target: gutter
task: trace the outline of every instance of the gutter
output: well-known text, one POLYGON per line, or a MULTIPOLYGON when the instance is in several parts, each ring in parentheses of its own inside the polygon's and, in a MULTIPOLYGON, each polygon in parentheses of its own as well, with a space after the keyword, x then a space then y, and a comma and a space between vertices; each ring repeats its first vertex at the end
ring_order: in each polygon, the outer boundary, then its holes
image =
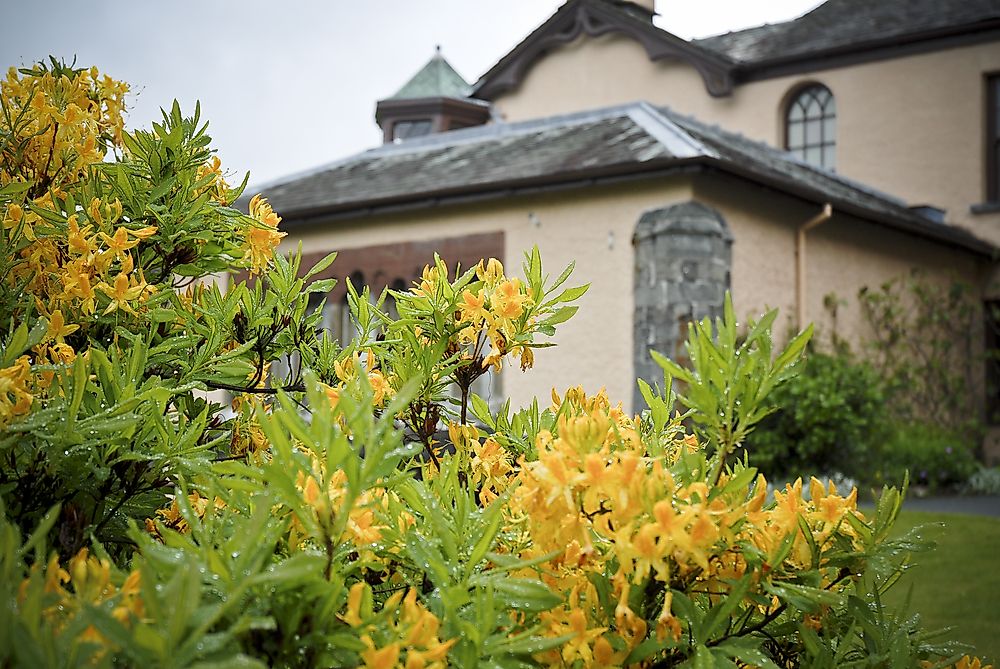
POLYGON ((816 215, 798 227, 796 231, 796 272, 795 276, 796 290, 796 315, 797 329, 801 332, 806 326, 806 233, 822 224, 832 217, 832 205, 828 202, 823 204, 822 210, 816 215))

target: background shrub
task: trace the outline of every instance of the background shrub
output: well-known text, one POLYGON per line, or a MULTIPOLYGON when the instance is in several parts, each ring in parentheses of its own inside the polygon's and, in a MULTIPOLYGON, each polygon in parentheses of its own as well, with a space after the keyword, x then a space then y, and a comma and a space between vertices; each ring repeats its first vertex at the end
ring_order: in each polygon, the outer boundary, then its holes
POLYGON ((894 423, 888 433, 888 438, 879 448, 876 466, 871 476, 864 480, 877 485, 881 483, 901 482, 908 469, 911 485, 920 486, 929 491, 951 490, 962 486, 977 469, 977 463, 973 453, 973 446, 968 439, 944 428, 927 423, 916 422, 912 423, 894 423))
POLYGON ((873 368, 864 362, 855 362, 845 355, 831 355, 813 352, 808 358, 799 375, 774 391, 774 401, 780 408, 761 422, 747 440, 747 450, 751 464, 774 475, 785 476, 804 472, 828 474, 839 472, 860 480, 866 480, 880 443, 885 439, 884 414, 885 395, 878 377, 873 368))

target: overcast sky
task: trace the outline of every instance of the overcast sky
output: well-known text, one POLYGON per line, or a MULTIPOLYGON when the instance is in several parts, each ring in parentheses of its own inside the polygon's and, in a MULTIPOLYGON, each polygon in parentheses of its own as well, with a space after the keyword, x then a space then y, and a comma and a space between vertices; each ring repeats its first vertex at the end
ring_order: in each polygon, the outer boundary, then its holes
MULTIPOLYGON (((0 66, 27 65, 50 54, 101 70, 132 85, 129 127, 146 127, 175 97, 188 112, 198 99, 225 168, 240 174, 251 171, 251 184, 259 184, 375 146, 382 140, 373 116, 376 100, 393 95, 432 55, 437 44, 455 69, 471 83, 563 3, 557 0, 225 0, 0 0, 0 66)), ((819 0, 657 0, 658 26, 688 39, 793 18, 819 4, 819 0)))

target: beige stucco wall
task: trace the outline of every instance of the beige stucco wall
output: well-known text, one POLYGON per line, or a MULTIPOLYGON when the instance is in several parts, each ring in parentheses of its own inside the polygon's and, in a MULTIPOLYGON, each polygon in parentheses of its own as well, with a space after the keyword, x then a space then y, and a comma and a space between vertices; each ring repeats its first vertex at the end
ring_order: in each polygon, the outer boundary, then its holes
MULTIPOLYGON (((705 175, 659 179, 484 202, 474 205, 447 206, 360 219, 336 221, 296 230, 286 241, 286 249, 301 241, 305 252, 326 251, 404 241, 428 240, 503 230, 505 263, 509 273, 519 267, 523 252, 537 243, 547 272, 554 277, 570 262, 577 262, 572 284, 592 283, 589 293, 579 302, 580 313, 558 329, 555 348, 539 350, 533 371, 507 367, 502 376, 502 392, 521 407, 537 396, 546 404, 550 389, 582 384, 589 392, 605 386, 613 399, 629 405, 633 388, 633 288, 634 252, 630 238, 643 211, 695 199, 719 210, 734 233, 732 282, 735 306, 741 318, 756 316, 771 306, 782 309, 776 334, 783 338, 795 324, 795 229, 818 212, 819 207, 727 177, 705 175)), ((825 337, 832 326, 822 304, 825 296, 832 292, 850 301, 838 314, 838 333, 856 342, 864 329, 855 295, 860 285, 876 286, 917 266, 943 281, 955 274, 973 284, 981 279, 981 269, 971 255, 858 220, 835 211, 832 219, 809 234, 807 244, 807 318, 816 321, 825 337)))
POLYGON ((577 262, 570 286, 590 282, 591 288, 579 302, 580 310, 574 318, 557 328, 556 347, 537 351, 535 368, 523 373, 515 366, 506 368, 501 376, 502 390, 516 406, 526 406, 536 395, 545 406, 553 386, 561 391, 571 385, 582 384, 590 393, 606 386, 611 398, 629 403, 634 382, 632 363, 633 267, 631 237, 639 217, 645 210, 690 199, 690 184, 685 180, 658 180, 514 198, 471 205, 441 207, 405 213, 320 224, 290 234, 281 250, 290 250, 301 240, 304 252, 334 250, 413 240, 426 240, 503 230, 506 272, 519 275, 523 252, 538 244, 546 273, 554 279, 569 262, 577 262))
POLYGON ((742 84, 729 97, 711 98, 695 68, 678 60, 650 62, 640 44, 615 33, 593 38, 584 36, 536 61, 519 87, 494 101, 503 119, 514 121, 642 100, 668 107, 779 147, 783 142, 783 109, 790 90, 813 80, 829 87, 836 97, 838 120, 837 168, 840 173, 906 200, 909 204, 932 204, 946 209, 948 221, 964 225, 983 237, 1000 244, 1000 213, 972 215, 968 208, 984 199, 985 90, 984 73, 1000 72, 1000 45, 993 42, 742 84))
MULTIPOLYGON (((957 279, 973 286, 981 286, 986 275, 985 261, 967 252, 929 241, 862 220, 834 209, 832 217, 807 233, 805 243, 806 271, 806 321, 815 323, 820 344, 828 343, 835 324, 824 306, 826 296, 832 294, 847 302, 837 310, 836 333, 857 347, 870 336, 856 294, 863 285, 876 288, 890 279, 907 276, 912 268, 920 269, 929 280, 945 283, 957 279)), ((821 206, 806 203, 727 178, 699 179, 695 185, 695 198, 718 210, 729 223, 734 235, 732 278, 734 305, 740 315, 753 316, 775 306, 781 310, 777 335, 785 334, 795 327, 796 287, 795 253, 797 228, 821 212, 821 206)))

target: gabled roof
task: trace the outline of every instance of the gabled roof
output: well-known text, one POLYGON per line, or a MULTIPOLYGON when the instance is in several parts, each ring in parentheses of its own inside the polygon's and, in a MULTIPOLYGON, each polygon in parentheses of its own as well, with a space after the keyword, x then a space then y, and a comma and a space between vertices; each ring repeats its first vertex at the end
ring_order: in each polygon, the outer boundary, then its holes
POLYGON ((804 163, 789 154, 665 109, 642 102, 524 122, 469 128, 382 146, 289 180, 262 188, 289 228, 315 220, 436 205, 444 202, 505 197, 552 188, 571 188, 631 178, 645 178, 692 170, 716 170, 819 204, 829 202, 838 210, 909 233, 990 255, 995 247, 960 229, 929 219, 908 208, 903 202, 830 172, 804 163))
POLYGON ((701 74, 707 89, 714 96, 728 95, 732 88, 731 70, 734 63, 726 56, 694 44, 658 28, 652 24, 650 12, 633 3, 622 0, 568 0, 544 23, 531 33, 502 58, 473 85, 471 95, 482 99, 491 100, 501 94, 518 86, 532 65, 547 52, 558 46, 571 42, 582 35, 595 37, 610 33, 618 33, 633 38, 643 46, 651 60, 675 58, 688 62, 701 74))
POLYGON ((828 0, 811 11, 794 20, 737 31, 693 41, 697 45, 715 52, 745 67, 756 68, 772 62, 805 59, 845 52, 856 52, 889 46, 896 47, 909 43, 956 35, 963 35, 1000 28, 1000 0, 828 0))
POLYGON ((468 83, 463 79, 443 57, 439 46, 435 54, 422 69, 417 72, 412 78, 389 99, 414 99, 443 97, 458 98, 464 98, 468 96, 470 88, 468 83))

